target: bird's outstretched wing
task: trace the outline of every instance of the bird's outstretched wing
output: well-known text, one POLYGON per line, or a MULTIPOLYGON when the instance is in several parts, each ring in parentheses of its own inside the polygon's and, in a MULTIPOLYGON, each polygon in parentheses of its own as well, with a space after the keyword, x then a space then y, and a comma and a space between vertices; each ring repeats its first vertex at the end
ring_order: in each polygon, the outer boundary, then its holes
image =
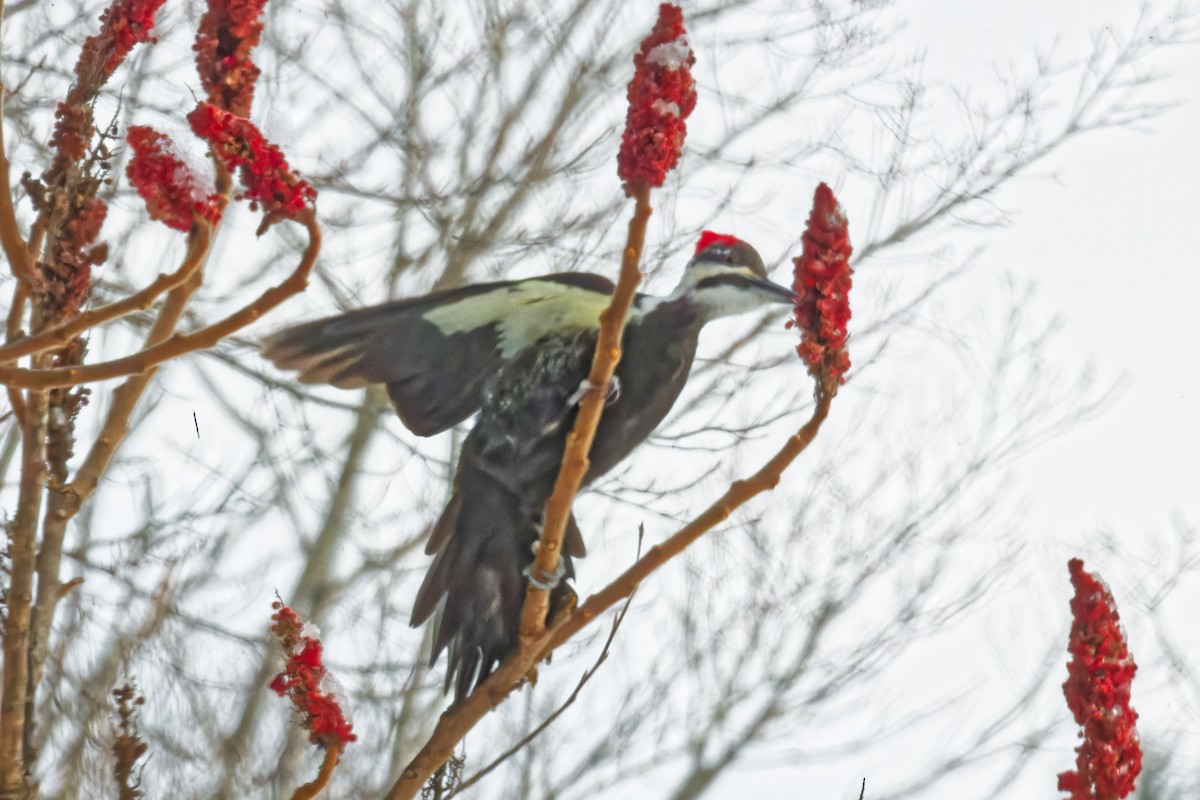
POLYGON ((302 383, 328 383, 344 389, 383 383, 403 423, 417 435, 430 436, 448 429, 479 410, 486 385, 504 363, 546 335, 598 326, 599 313, 608 305, 614 285, 604 277, 586 273, 560 273, 532 279, 478 284, 370 307, 285 329, 264 339, 263 355, 281 369, 298 371, 302 383))

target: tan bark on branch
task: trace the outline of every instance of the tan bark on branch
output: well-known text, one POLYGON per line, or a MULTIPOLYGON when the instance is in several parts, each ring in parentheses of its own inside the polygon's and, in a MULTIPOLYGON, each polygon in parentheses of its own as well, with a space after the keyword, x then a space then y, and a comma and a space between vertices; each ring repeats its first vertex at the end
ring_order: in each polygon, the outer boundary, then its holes
MULTIPOLYGON (((29 288, 25 283, 18 281, 15 285, 12 298, 12 304, 6 321, 6 341, 12 341, 18 337, 29 296, 29 288)), ((20 390, 14 387, 6 387, 9 402, 18 425, 24 426, 26 419, 24 396, 20 390)))
MULTIPOLYGON (((592 389, 584 395, 573 429, 568 436, 559 473, 544 515, 544 525, 532 569, 542 576, 555 575, 559 566, 561 545, 573 501, 589 468, 588 456, 605 403, 608 387, 620 360, 624 325, 641 279, 639 262, 652 209, 649 203, 649 185, 643 182, 634 190, 635 210, 630 223, 619 276, 610 305, 601 315, 596 349, 588 379, 592 389)), ((520 639, 522 650, 528 650, 543 632, 549 605, 549 590, 529 581, 522 615, 520 639)))
POLYGON ((26 722, 27 658, 33 602, 37 528, 47 476, 46 457, 46 419, 47 397, 45 392, 29 392, 26 403, 26 421, 22 425, 22 460, 18 499, 15 516, 8 526, 9 579, 5 598, 6 612, 3 641, 3 681, 0 693, 0 795, 19 794, 24 790, 26 767, 24 752, 24 734, 26 722))

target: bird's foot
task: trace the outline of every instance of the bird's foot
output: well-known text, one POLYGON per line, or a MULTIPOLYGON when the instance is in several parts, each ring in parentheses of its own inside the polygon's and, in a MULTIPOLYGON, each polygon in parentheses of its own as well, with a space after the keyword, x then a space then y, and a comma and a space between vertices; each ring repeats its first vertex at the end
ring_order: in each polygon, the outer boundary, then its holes
POLYGON ((561 558, 552 573, 546 573, 537 567, 536 562, 530 564, 523 570, 523 574, 535 588, 548 591, 555 589, 567 571, 565 563, 561 558))
POLYGON ((592 383, 589 379, 585 378, 580 384, 576 391, 567 398, 566 405, 568 409, 579 404, 587 393, 600 387, 592 383))
POLYGON ((606 406, 611 405, 619 399, 621 390, 619 378, 615 375, 610 379, 608 390, 605 401, 606 406))
MULTIPOLYGON (((563 424, 578 407, 587 393, 600 387, 585 378, 580 384, 578 389, 567 398, 559 415, 542 426, 538 431, 539 435, 543 437, 555 434, 563 424)), ((620 384, 618 378, 614 375, 609 384, 605 402, 606 406, 610 405, 618 399, 620 392, 620 384)))
MULTIPOLYGON (((585 378, 581 383, 579 387, 567 400, 567 407, 569 408, 579 404, 588 392, 602 388, 585 378)), ((618 400, 620 393, 620 382, 617 376, 613 376, 609 383, 605 400, 605 405, 610 405, 618 400)))

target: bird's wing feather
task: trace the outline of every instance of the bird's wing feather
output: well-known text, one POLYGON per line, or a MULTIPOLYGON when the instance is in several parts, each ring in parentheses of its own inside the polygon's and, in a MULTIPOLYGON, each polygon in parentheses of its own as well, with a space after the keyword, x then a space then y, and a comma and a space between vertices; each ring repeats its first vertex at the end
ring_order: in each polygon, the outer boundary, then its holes
POLYGON ((473 285, 366 308, 286 329, 264 339, 263 355, 282 369, 298 371, 302 383, 328 383, 341 388, 353 388, 383 383, 404 424, 417 434, 427 436, 442 432, 473 414, 480 407, 485 386, 505 362, 546 335, 567 329, 594 327, 614 288, 611 282, 601 276, 584 273, 561 273, 533 279, 473 285))

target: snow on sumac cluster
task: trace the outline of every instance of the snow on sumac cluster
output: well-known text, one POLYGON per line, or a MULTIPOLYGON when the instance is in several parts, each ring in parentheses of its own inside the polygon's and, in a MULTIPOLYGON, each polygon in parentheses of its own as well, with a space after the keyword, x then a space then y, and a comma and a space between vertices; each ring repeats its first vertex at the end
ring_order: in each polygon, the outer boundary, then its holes
POLYGON ((303 621, 295 611, 280 601, 275 601, 271 632, 279 641, 287 661, 284 669, 268 684, 276 693, 291 700, 312 743, 325 747, 336 745, 340 747, 356 739, 344 707, 344 695, 339 684, 323 664, 322 644, 314 628, 303 621))
POLYGON ((244 197, 252 202, 252 206, 261 205, 269 221, 279 217, 294 218, 311 205, 316 196, 316 191, 292 171, 280 149, 268 141, 250 121, 202 101, 188 116, 193 132, 199 137, 208 141, 216 158, 230 171, 238 170, 241 182, 245 189, 244 197))
POLYGON ((221 217, 219 198, 211 190, 176 153, 174 145, 170 138, 146 126, 130 126, 126 139, 134 153, 127 168, 128 177, 145 202, 149 214, 152 218, 180 231, 188 232, 196 216, 215 224, 221 217))
POLYGON ((638 184, 656 187, 662 186, 666 173, 677 164, 686 133, 686 119, 696 106, 697 94, 690 70, 696 59, 688 43, 679 6, 664 3, 660 6, 658 21, 634 58, 635 74, 629 85, 627 119, 618 157, 618 175, 624 183, 626 194, 631 196, 633 187, 638 184))

